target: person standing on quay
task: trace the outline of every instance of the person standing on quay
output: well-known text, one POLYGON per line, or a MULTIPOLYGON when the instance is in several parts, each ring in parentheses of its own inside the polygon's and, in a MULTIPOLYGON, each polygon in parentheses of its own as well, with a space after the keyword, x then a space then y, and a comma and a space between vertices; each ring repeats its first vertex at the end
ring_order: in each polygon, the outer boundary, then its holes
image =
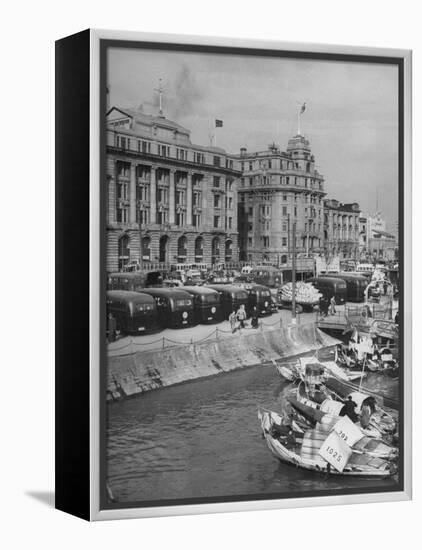
POLYGON ((239 327, 240 329, 245 328, 246 314, 245 308, 244 304, 241 304, 237 312, 237 320, 239 321, 240 325, 239 327))
POLYGON ((237 315, 235 310, 233 310, 229 317, 229 321, 232 333, 234 333, 236 330, 237 315))
POLYGON ((331 315, 335 315, 336 313, 336 303, 335 296, 333 295, 330 301, 330 313, 331 315))

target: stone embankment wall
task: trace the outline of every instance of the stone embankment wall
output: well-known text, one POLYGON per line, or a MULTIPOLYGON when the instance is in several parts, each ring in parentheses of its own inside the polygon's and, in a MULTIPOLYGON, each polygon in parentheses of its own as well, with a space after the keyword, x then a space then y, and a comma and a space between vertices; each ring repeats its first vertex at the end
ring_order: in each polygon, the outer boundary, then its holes
POLYGON ((107 366, 108 378, 107 400, 119 400, 152 390, 251 366, 268 363, 273 360, 291 357, 334 344, 338 341, 319 330, 314 323, 301 325, 291 326, 258 332, 245 331, 242 335, 236 334, 232 337, 214 341, 206 341, 199 344, 183 345, 161 350, 147 351, 123 356, 109 357, 107 366))

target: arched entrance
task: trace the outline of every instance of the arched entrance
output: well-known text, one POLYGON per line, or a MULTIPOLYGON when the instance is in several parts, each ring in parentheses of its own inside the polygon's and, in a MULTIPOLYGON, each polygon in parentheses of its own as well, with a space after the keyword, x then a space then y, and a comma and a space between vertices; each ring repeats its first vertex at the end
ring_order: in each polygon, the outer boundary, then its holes
POLYGON ((202 237, 197 237, 195 240, 195 262, 201 263, 203 260, 203 254, 204 242, 202 237))
POLYGON ((162 263, 168 263, 168 259, 169 237, 167 235, 163 235, 160 239, 159 244, 159 262, 162 263))
POLYGON ((186 263, 187 257, 187 240, 185 236, 181 236, 178 240, 178 248, 177 255, 178 263, 186 263))
POLYGON ((232 260, 232 255, 233 251, 232 246, 233 244, 231 240, 229 238, 225 243, 225 262, 231 262, 232 260))
POLYGON ((149 236, 145 236, 142 240, 142 257, 143 261, 150 261, 151 259, 151 251, 150 247, 151 243, 151 239, 149 236))
POLYGON ((212 240, 212 264, 214 264, 218 262, 220 258, 220 245, 219 238, 215 236, 212 240))
POLYGON ((129 237, 126 233, 119 238, 118 243, 118 268, 121 272, 129 261, 130 257, 129 241, 129 237))

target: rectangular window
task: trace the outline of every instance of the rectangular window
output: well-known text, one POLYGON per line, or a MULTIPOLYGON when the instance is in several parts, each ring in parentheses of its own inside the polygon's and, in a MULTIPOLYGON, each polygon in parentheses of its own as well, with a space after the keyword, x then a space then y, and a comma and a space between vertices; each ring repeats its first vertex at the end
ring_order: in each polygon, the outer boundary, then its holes
POLYGON ((219 188, 220 186, 220 177, 216 176, 214 176, 213 179, 213 183, 214 187, 215 187, 219 188))
POLYGON ((290 179, 288 175, 286 178, 286 185, 289 185, 290 183, 290 179))
POLYGON ((287 246, 287 239, 286 237, 282 237, 282 246, 287 246))
POLYGON ((297 207, 294 207, 294 215, 296 218, 297 214, 297 207))
POLYGON ((253 184, 253 177, 249 177, 249 185, 252 186, 253 184))
POLYGON ((252 246, 252 237, 249 237, 248 240, 248 246, 252 246))
POLYGON ((214 208, 219 208, 220 206, 220 195, 216 194, 215 196, 214 194, 214 208))
POLYGON ((269 238, 268 236, 264 236, 263 239, 263 246, 265 247, 269 247, 269 238))
POLYGON ((282 231, 285 232, 287 231, 287 225, 288 224, 284 223, 282 225, 282 231))
POLYGON ((282 213, 284 216, 287 215, 287 208, 288 207, 284 206, 282 208, 282 213))
POLYGON ((231 209, 233 208, 233 199, 234 198, 230 197, 228 199, 228 208, 231 209))
POLYGON ((214 156, 213 158, 213 162, 214 166, 220 166, 221 164, 221 158, 218 156, 214 156))
POLYGON ((268 162, 268 168, 271 169, 272 167, 272 162, 270 159, 268 162))
POLYGON ((232 217, 229 217, 228 220, 228 225, 229 229, 232 229, 232 217))
POLYGON ((214 220, 213 227, 215 228, 219 228, 220 222, 220 217, 218 216, 214 216, 214 220))
POLYGON ((287 195, 285 194, 283 194, 283 201, 287 201, 287 195))
POLYGON ((252 171, 253 169, 253 163, 251 162, 249 162, 249 170, 252 171))

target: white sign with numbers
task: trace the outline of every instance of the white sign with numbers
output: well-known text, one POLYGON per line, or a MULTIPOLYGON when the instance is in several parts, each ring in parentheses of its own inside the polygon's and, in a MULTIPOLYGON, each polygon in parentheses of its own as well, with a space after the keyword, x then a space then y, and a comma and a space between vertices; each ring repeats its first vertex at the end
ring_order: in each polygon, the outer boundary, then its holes
POLYGON ((339 435, 341 439, 351 447, 364 436, 361 430, 352 422, 348 416, 343 416, 335 425, 333 429, 339 435))
POLYGON ((337 433, 333 431, 326 439, 319 450, 319 455, 335 468, 337 471, 342 472, 348 461, 352 453, 351 449, 337 433))

